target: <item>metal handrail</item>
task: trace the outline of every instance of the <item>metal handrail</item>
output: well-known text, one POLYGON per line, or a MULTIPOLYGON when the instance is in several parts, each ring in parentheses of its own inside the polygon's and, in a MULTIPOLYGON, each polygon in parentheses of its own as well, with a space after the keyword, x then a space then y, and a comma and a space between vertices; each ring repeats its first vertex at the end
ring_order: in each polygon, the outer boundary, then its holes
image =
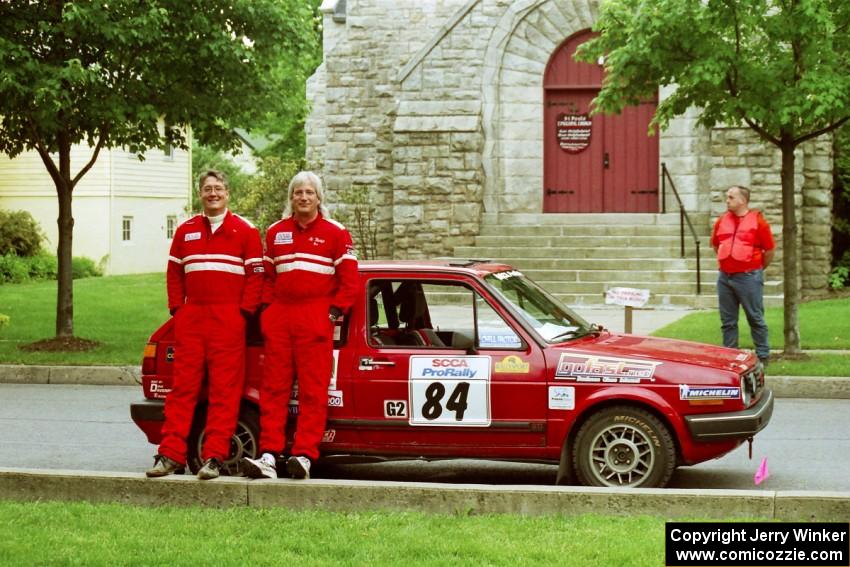
POLYGON ((680 254, 683 259, 685 256, 685 251, 684 226, 686 221, 694 240, 696 255, 696 271, 697 295, 701 295, 701 273, 700 250, 700 242, 696 232, 678 193, 674 183, 664 162, 661 163, 662 171, 661 179, 662 191, 661 199, 662 209, 661 213, 666 213, 666 188, 668 180, 680 209, 680 254))

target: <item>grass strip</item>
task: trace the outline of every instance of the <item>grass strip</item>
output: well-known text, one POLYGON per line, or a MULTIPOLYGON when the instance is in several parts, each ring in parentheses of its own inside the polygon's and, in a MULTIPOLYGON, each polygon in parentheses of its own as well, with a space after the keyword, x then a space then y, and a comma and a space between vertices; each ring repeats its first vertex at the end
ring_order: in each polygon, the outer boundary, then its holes
POLYGON ((0 502, 0 565, 79 565, 96 566, 135 565, 278 565, 319 566, 400 565, 412 566, 479 565, 661 565, 664 560, 664 519, 649 517, 560 516, 534 517, 499 515, 478 516, 383 512, 340 513, 246 508, 216 509, 162 507, 147 508, 114 504, 40 502, 30 503, 0 502))
POLYGON ((0 362, 8 364, 25 364, 120 365, 139 364, 144 346, 151 333, 168 318, 164 274, 144 274, 138 275, 78 279, 74 281, 75 324, 74 329, 76 336, 101 342, 102 346, 87 352, 23 352, 17 346, 54 336, 56 311, 56 282, 52 281, 0 285, 0 312, 10 316, 9 324, 0 329, 0 362))
MULTIPOLYGON (((801 346, 805 349, 827 349, 850 350, 850 333, 848 333, 848 321, 850 321, 850 298, 806 302, 800 305, 798 314, 801 340, 801 346)), ((692 313, 653 332, 653 336, 674 338, 718 345, 722 344, 719 313, 715 310, 692 313)), ((765 316, 769 331, 769 342, 772 349, 784 349, 784 310, 780 306, 765 309, 765 316)), ((739 321, 740 348, 753 348, 749 326, 742 312, 739 321)))

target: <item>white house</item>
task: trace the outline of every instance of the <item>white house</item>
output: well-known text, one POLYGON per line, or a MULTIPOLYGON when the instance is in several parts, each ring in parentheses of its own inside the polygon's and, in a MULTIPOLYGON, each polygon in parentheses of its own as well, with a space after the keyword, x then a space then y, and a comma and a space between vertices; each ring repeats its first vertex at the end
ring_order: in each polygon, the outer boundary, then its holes
MULTIPOLYGON (((172 149, 168 151, 150 150, 143 161, 124 149, 102 150, 98 160, 77 185, 73 198, 74 234, 73 255, 88 257, 100 263, 107 275, 164 271, 171 238, 178 223, 188 216, 194 184, 191 171, 191 151, 172 149)), ((28 210, 39 223, 49 240, 47 247, 54 251, 58 240, 58 202, 55 187, 37 152, 26 152, 12 160, 0 155, 0 208, 8 210, 28 210)), ((71 162, 75 172, 88 161, 92 150, 86 146, 77 146, 72 149, 71 162)))

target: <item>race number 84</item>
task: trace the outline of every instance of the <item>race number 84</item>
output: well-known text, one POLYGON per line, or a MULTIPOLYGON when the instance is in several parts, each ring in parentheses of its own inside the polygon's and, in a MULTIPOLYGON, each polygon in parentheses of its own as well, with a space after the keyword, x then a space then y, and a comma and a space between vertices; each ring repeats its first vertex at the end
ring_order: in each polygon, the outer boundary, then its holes
POLYGON ((412 411, 409 422, 413 425, 422 425, 485 426, 490 424, 489 405, 489 382, 483 381, 441 380, 412 380, 411 385, 411 405, 412 411))

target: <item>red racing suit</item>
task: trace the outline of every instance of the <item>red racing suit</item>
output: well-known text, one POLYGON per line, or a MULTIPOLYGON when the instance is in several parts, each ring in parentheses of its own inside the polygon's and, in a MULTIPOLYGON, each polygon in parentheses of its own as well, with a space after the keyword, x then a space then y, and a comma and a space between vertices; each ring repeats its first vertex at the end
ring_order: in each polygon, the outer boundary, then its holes
POLYGON ((328 317, 331 305, 345 313, 353 303, 357 288, 357 262, 350 233, 339 223, 320 215, 303 229, 291 216, 270 225, 266 235, 264 303, 271 305, 262 312, 261 325, 265 343, 264 373, 260 396, 260 451, 279 455, 285 448, 285 429, 293 380, 297 373, 299 406, 295 440, 291 453, 315 460, 319 455, 319 447, 326 422, 329 385, 333 369, 333 338, 334 326, 328 317))
POLYGON ((177 228, 171 246, 167 272, 168 305, 174 314, 175 336, 174 385, 165 402, 165 421, 159 453, 180 463, 186 463, 186 441, 191 428, 197 400, 206 369, 208 373, 208 404, 205 436, 201 459, 217 458, 224 462, 230 453, 230 438, 235 430, 244 383, 245 359, 245 321, 242 313, 252 314, 260 304, 263 281, 262 243, 258 230, 246 220, 227 211, 224 220, 214 234, 205 215, 193 216, 177 228))

